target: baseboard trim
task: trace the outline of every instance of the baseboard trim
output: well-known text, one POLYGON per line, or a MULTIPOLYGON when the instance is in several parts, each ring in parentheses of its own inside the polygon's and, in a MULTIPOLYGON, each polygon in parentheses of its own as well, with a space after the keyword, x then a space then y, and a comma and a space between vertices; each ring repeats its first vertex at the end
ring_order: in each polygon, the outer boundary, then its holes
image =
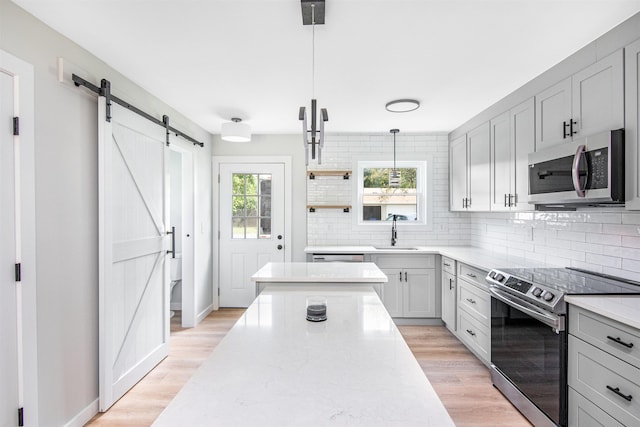
POLYGON ((63 426, 65 427, 82 427, 92 419, 99 411, 99 399, 97 399, 91 403, 80 412, 72 419, 63 426))
POLYGON ((393 318, 393 320, 396 325, 403 326, 417 325, 426 326, 443 326, 444 324, 441 319, 437 318, 393 318))
POLYGON ((213 310, 213 304, 208 305, 203 311, 198 314, 196 318, 196 324, 198 324, 208 316, 213 310))

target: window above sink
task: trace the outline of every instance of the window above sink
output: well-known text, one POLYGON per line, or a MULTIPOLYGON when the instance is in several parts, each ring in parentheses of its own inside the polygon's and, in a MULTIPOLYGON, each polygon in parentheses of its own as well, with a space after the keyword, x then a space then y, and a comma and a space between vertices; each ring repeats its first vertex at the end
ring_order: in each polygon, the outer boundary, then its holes
MULTIPOLYGON (((396 161, 396 168, 400 178, 400 183, 398 187, 389 186, 390 179, 393 169, 393 161, 360 160, 354 163, 354 169, 356 177, 353 184, 357 187, 354 193, 354 222, 358 229, 376 229, 389 227, 395 214, 398 226, 420 227, 427 230, 431 228, 431 184, 429 166, 431 162, 427 161, 396 161)), ((390 246, 383 249, 399 250, 390 246)), ((401 248, 405 250, 411 250, 416 248, 401 248)))

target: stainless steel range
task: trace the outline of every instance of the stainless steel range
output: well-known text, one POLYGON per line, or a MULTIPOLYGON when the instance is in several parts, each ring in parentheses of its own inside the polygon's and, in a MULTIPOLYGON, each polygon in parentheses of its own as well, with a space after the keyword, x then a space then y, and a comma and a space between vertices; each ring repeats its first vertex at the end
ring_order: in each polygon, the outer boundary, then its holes
POLYGON ((629 294, 640 294, 640 283, 577 269, 565 268, 525 268, 521 269, 495 269, 490 271, 486 279, 489 284, 492 298, 491 333, 491 374, 494 385, 536 426, 567 426, 567 342, 566 321, 567 305, 564 299, 566 295, 629 294))

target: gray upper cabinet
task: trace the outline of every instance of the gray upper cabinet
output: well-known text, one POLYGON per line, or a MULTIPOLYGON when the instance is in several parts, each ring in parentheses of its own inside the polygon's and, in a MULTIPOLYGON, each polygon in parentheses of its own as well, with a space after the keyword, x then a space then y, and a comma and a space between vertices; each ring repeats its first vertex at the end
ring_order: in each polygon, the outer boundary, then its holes
POLYGON ((499 211, 532 210, 534 206, 527 203, 528 191, 528 166, 527 155, 535 150, 535 108, 534 99, 531 98, 494 119, 490 123, 491 137, 490 148, 491 164, 491 211, 499 211))
POLYGON ((568 78, 560 82, 539 93, 535 96, 536 112, 535 110, 536 120, 536 150, 547 148, 566 141, 564 124, 571 118, 571 79, 568 78))
POLYGON ((536 99, 536 146, 536 150, 544 149, 573 139, 607 130, 624 128, 624 80, 623 51, 619 50, 610 55, 537 94, 536 99))
POLYGON ((468 178, 468 198, 467 209, 474 211, 488 211, 490 207, 490 152, 489 148, 490 140, 490 133, 489 122, 480 126, 467 134, 468 156, 469 165, 468 178))
POLYGON ((640 152, 639 148, 640 139, 639 135, 640 117, 640 111, 638 104, 640 101, 640 40, 639 40, 625 47, 625 113, 626 117, 625 136, 626 162, 625 166, 626 174, 625 187, 626 193, 626 208, 633 210, 640 210, 640 152))
POLYGON ((490 205, 490 128, 488 122, 450 142, 450 206, 452 211, 490 211, 490 205))
POLYGON ((460 211, 465 210, 467 196, 467 175, 468 163, 467 140, 467 135, 465 134, 452 141, 449 148, 450 154, 450 207, 452 211, 460 211))

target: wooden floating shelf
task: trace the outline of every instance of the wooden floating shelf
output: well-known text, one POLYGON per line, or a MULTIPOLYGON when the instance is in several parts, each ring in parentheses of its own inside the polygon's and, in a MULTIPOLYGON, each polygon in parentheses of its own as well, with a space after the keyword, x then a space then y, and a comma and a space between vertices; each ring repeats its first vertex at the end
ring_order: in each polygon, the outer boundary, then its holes
POLYGON ((308 210, 312 213, 316 211, 318 209, 341 209, 346 213, 350 212, 351 208, 351 205, 307 205, 308 210))
POLYGON ((317 170, 313 171, 307 171, 307 175, 309 176, 309 179, 314 179, 318 176, 342 176, 345 181, 349 179, 352 172, 349 170, 317 170))

